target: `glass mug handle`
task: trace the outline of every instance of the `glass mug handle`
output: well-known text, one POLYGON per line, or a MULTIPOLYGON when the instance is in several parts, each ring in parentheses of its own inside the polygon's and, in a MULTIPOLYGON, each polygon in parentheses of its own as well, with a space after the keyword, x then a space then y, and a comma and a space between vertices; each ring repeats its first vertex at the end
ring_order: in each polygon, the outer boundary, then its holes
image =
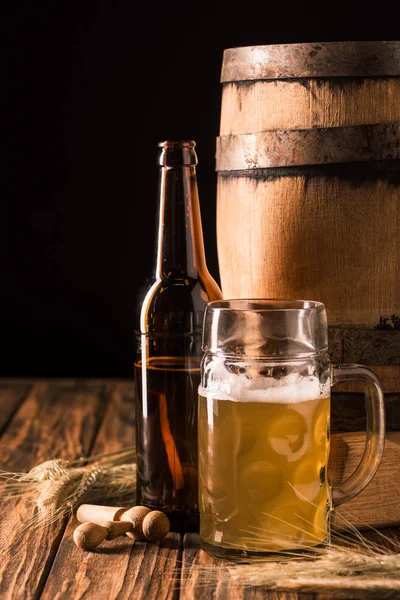
POLYGON ((332 488, 332 497, 333 505, 337 506, 350 500, 361 492, 368 484, 374 476, 380 464, 384 448, 385 438, 385 417, 384 396, 382 388, 378 378, 369 368, 356 364, 332 364, 332 385, 352 380, 361 382, 364 388, 366 411, 366 441, 363 455, 357 468, 344 482, 332 488))

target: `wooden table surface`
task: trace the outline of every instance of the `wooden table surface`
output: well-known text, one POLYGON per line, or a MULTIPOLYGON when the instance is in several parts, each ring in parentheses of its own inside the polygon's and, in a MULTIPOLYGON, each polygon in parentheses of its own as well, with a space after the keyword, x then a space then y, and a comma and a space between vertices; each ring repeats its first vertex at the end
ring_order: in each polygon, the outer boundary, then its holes
MULTIPOLYGON (((161 544, 134 542, 124 535, 90 553, 75 546, 72 535, 77 523, 75 515, 38 529, 22 528, 34 510, 27 499, 2 499, 1 503, 0 536, 0 599, 90 600, 155 599, 216 599, 327 600, 331 598, 400 598, 399 593, 375 593, 367 589, 355 591, 329 590, 286 591, 244 586, 233 582, 226 574, 226 561, 214 559, 199 549, 197 534, 186 534, 182 540, 178 534, 170 533, 161 544)), ((24 473, 44 461, 56 458, 70 459, 118 450, 134 444, 133 385, 131 381, 101 380, 4 380, 0 381, 0 468, 6 471, 24 473)), ((384 533, 397 535, 397 530, 392 528, 384 533)))

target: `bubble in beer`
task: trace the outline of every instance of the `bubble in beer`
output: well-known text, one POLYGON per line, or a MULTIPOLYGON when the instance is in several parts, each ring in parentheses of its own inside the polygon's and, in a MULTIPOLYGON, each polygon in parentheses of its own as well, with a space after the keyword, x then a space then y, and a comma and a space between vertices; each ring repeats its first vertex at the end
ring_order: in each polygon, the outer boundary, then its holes
POLYGON ((299 451, 304 444, 307 432, 307 424, 305 419, 302 415, 295 411, 288 408, 275 417, 268 425, 267 430, 267 434, 271 447, 277 454, 287 456, 299 451))
POLYGON ((278 467, 265 460, 260 460, 249 465, 244 471, 242 475, 242 485, 245 492, 252 500, 267 500, 279 494, 283 486, 283 477, 278 467))

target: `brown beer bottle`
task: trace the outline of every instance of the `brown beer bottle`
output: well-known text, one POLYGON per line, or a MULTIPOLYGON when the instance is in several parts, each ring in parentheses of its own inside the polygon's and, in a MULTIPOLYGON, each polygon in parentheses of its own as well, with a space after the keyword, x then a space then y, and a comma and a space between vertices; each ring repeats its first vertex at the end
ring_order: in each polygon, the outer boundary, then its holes
POLYGON ((219 287, 208 271, 205 257, 196 173, 197 159, 194 141, 165 141, 158 144, 159 186, 159 214, 156 269, 152 281, 143 288, 138 304, 137 352, 134 367, 135 393, 136 399, 137 503, 165 512, 170 518, 172 531, 198 531, 197 440, 197 415, 198 387, 200 379, 201 339, 204 308, 208 301, 223 298, 219 287))

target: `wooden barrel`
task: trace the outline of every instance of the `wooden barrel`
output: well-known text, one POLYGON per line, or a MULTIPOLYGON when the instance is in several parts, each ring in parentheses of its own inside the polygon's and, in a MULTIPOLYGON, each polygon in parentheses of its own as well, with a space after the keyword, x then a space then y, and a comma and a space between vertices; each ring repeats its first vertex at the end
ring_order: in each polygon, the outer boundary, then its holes
POLYGON ((224 297, 281 297, 320 300, 326 305, 332 340, 339 347, 338 339, 352 339, 352 350, 360 342, 359 360, 367 362, 361 351, 369 343, 374 346, 372 365, 392 367, 381 374, 390 387, 400 389, 400 42, 336 42, 258 46, 228 49, 224 51, 221 76, 222 90, 220 129, 216 142, 217 198, 217 245, 221 284, 224 297), (363 329, 363 334, 348 334, 347 329, 363 329), (390 337, 389 350, 383 338, 390 337))
MULTIPOLYGON (((400 413, 400 41, 357 41, 254 46, 224 50, 221 77, 222 91, 220 129, 216 142, 217 204, 217 248, 222 291, 225 298, 254 297, 296 298, 322 301, 326 305, 329 325, 330 354, 333 361, 361 363, 373 369, 381 380, 385 393, 388 431, 392 431, 400 443, 399 418, 394 416, 400 413)), ((333 431, 347 432, 365 429, 364 400, 358 385, 341 386, 332 420, 333 431)))

